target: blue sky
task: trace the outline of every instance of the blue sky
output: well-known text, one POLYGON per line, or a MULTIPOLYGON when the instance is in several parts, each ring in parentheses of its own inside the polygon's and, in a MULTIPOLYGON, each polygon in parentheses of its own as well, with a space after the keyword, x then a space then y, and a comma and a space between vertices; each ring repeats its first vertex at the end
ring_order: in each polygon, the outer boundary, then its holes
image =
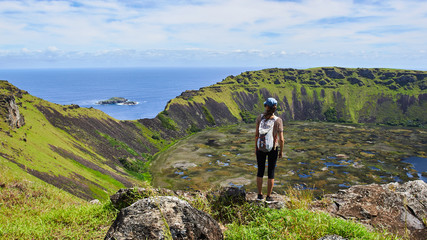
POLYGON ((59 1, 28 0, 24 1, 0 1, 0 68, 96 67, 209 66, 288 67, 304 68, 322 66, 407 68, 412 69, 427 70, 427 1, 413 0, 281 0, 159 0, 59 1))

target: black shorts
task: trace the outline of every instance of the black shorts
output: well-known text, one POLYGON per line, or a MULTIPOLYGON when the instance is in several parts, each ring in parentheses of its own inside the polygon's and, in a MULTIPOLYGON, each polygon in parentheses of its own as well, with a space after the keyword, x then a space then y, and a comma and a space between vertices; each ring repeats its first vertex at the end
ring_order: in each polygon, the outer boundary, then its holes
POLYGON ((278 150, 276 147, 276 149, 269 152, 256 151, 257 162, 258 168, 257 177, 261 177, 262 178, 264 176, 266 159, 268 155, 268 178, 270 179, 274 179, 274 172, 276 165, 278 157, 278 150))

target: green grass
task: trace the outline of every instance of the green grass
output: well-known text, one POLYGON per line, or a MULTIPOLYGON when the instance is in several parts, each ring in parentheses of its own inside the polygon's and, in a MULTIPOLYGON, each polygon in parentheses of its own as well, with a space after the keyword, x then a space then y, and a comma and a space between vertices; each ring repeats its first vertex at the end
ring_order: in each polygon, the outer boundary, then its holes
POLYGON ((49 184, 45 183, 38 179, 18 169, 12 169, 15 167, 5 162, 0 162, 0 166, 2 170, 0 173, 0 239, 102 239, 115 218, 117 211, 112 207, 110 202, 106 202, 100 205, 93 205, 49 184), (17 171, 21 174, 16 175, 17 171))
MULTIPOLYGON (((102 239, 113 222, 118 212, 108 201, 100 205, 92 205, 62 190, 45 183, 19 169, 5 161, 0 161, 1 172, 0 177, 0 239, 102 239), (14 174, 19 171, 19 175, 14 174)), ((308 209, 313 196, 310 191, 300 191, 293 189, 288 189, 287 196, 291 199, 286 208, 279 210, 270 209, 254 203, 240 202, 241 203, 219 201, 215 198, 193 197, 190 203, 195 207, 210 214, 227 228, 224 233, 226 239, 317 239, 328 234, 336 234, 351 239, 398 239, 389 233, 370 231, 358 223, 333 217, 324 213, 313 212, 308 209)), ((147 196, 136 196, 135 200, 142 197, 156 196, 156 192, 150 186, 145 185, 147 196)))
POLYGON ((206 119, 210 125, 214 125, 216 124, 214 118, 208 109, 204 106, 203 105, 202 110, 204 115, 206 119))
POLYGON ((125 143, 112 137, 107 134, 97 131, 98 134, 107 140, 108 140, 111 146, 116 148, 117 149, 122 149, 126 151, 132 155, 136 157, 140 156, 140 154, 130 147, 125 143))
POLYGON ((311 239, 317 239, 326 235, 335 234, 350 239, 399 239, 389 234, 381 232, 372 232, 362 225, 358 223, 333 217, 325 213, 312 212, 304 209, 283 209, 279 210, 269 209, 265 209, 255 214, 254 219, 247 224, 230 223, 226 225, 227 229, 225 232, 226 239, 302 239, 306 240, 311 239))
POLYGON ((313 193, 309 190, 299 190, 289 187, 286 192, 287 201, 285 208, 279 209, 271 209, 262 204, 247 202, 239 202, 223 200, 216 198, 211 198, 205 199, 198 197, 193 198, 190 204, 200 210, 208 213, 215 219, 224 225, 226 229, 224 233, 225 239, 296 239, 317 239, 327 235, 335 234, 350 239, 373 239, 377 240, 396 239, 401 239, 396 236, 385 231, 371 231, 361 224, 356 222, 333 217, 327 213, 310 211, 310 205, 313 200, 313 193))
POLYGON ((178 126, 175 121, 168 117, 167 115, 168 115, 167 111, 163 111, 157 115, 158 118, 161 122, 163 127, 165 127, 167 129, 176 131, 177 129, 178 131, 178 126))
POLYGON ((145 182, 146 182, 150 183, 152 179, 151 175, 149 171, 149 167, 151 163, 152 157, 147 155, 145 158, 148 160, 144 161, 137 159, 129 159, 123 158, 119 159, 120 162, 124 167, 128 173, 141 180, 145 182))
POLYGON ((139 130, 140 128, 140 133, 158 150, 163 148, 166 145, 170 143, 166 140, 161 138, 160 133, 156 131, 150 129, 145 126, 137 121, 133 121, 136 127, 138 127, 139 130))

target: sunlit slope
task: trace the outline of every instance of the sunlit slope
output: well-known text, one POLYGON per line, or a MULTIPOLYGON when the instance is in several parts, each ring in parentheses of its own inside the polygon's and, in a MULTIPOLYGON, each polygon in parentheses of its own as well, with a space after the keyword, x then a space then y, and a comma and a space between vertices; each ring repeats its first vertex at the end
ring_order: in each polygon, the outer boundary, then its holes
POLYGON ((16 174, 28 173, 44 181, 84 199, 105 199, 120 188, 136 185, 140 181, 129 174, 122 164, 127 161, 144 161, 148 155, 151 145, 145 147, 141 131, 137 126, 136 122, 126 125, 98 110, 83 108, 74 105, 64 106, 51 103, 30 95, 16 88, 5 81, 1 81, 1 97, 14 96, 17 105, 20 113, 25 119, 25 125, 19 128, 13 128, 5 121, 8 110, 3 107, 2 111, 3 119, 0 123, 0 138, 1 146, 0 157, 4 165, 8 165, 8 168, 2 168, 1 172, 12 171, 16 174), (129 141, 121 141, 114 129, 120 130, 123 138, 130 137, 129 141), (10 165, 18 166, 23 171, 17 171, 16 167, 10 165), (141 146, 136 147, 131 144, 141 146))
POLYGON ((263 109, 262 101, 271 96, 277 98, 279 105, 278 113, 286 120, 308 120, 368 123, 411 126, 421 126, 427 124, 427 72, 421 71, 386 69, 356 69, 332 67, 301 70, 293 69, 268 69, 257 71, 245 72, 237 76, 230 76, 217 84, 194 91, 187 91, 169 102, 164 113, 168 117, 175 120, 178 125, 190 129, 201 128, 205 125, 218 125, 242 121, 251 122, 263 109))

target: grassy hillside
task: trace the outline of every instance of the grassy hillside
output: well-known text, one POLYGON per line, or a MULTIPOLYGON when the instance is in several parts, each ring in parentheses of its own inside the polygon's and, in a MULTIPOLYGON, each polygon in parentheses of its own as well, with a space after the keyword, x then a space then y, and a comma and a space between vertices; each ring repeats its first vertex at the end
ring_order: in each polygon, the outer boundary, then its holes
MULTIPOLYGON (((106 199, 120 188, 138 185, 141 179, 144 180, 144 175, 140 174, 140 170, 147 166, 152 150, 145 145, 144 128, 137 122, 130 122, 126 125, 98 110, 93 109, 81 108, 75 105, 65 106, 54 104, 32 96, 16 88, 5 81, 1 81, 0 86, 3 106, 2 119, 8 119, 6 96, 13 96, 21 114, 25 119, 25 125, 18 128, 9 126, 7 121, 0 121, 0 161, 16 167, 1 169, 2 173, 11 171, 16 175, 25 172, 59 188, 67 191, 83 199, 106 199), (127 140, 128 136, 133 138, 127 140)), ((160 147, 170 142, 164 139, 164 143, 153 143, 153 145, 160 147)))
POLYGON ((5 159, 0 157, 0 239, 100 239, 104 237, 116 214, 116 210, 111 207, 109 203, 96 204, 92 204, 56 187, 49 184, 26 172, 15 164, 5 159))
POLYGON ((353 69, 333 67, 329 68, 316 68, 304 70, 288 69, 268 69, 257 71, 245 72, 237 76, 230 76, 217 84, 194 91, 186 91, 169 103, 166 108, 166 112, 183 127, 189 129, 192 125, 200 127, 231 122, 243 121, 250 122, 263 110, 263 102, 267 97, 274 96, 279 102, 279 109, 278 114, 287 120, 308 120, 362 123, 366 122, 393 125, 415 126, 420 127, 427 124, 427 92, 427 72, 406 70, 384 69, 353 69))

